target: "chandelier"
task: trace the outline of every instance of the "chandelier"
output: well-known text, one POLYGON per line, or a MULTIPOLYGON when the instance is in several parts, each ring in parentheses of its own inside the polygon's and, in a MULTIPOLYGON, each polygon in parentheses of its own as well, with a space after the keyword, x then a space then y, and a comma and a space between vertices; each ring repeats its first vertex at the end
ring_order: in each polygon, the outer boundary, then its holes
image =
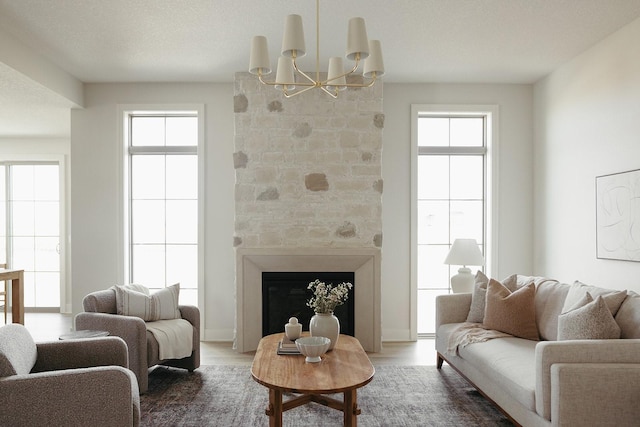
POLYGON ((271 69, 266 36, 254 36, 252 40, 249 73, 257 75, 261 83, 272 86, 282 91, 285 97, 289 98, 315 88, 319 88, 334 98, 338 98, 338 93, 348 87, 364 88, 373 86, 377 78, 384 74, 384 67, 381 48, 379 40, 368 40, 364 19, 359 17, 349 19, 348 28, 346 58, 355 62, 350 71, 345 72, 342 57, 330 57, 326 81, 320 79, 319 62, 320 41, 319 26, 319 0, 316 0, 316 63, 315 78, 299 69, 297 60, 306 54, 301 15, 290 15, 286 18, 282 44, 281 55, 278 60, 275 81, 265 81, 264 76, 271 73, 271 69), (345 78, 358 70, 361 61, 364 61, 362 77, 366 80, 361 83, 347 83, 345 78))

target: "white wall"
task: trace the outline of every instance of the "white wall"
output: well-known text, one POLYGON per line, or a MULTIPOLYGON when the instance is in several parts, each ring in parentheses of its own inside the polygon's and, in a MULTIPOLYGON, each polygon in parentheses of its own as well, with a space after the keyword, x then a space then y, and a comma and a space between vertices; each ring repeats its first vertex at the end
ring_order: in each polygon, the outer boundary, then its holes
MULTIPOLYGON (((82 311, 82 297, 92 291, 106 288, 123 280, 119 276, 120 255, 118 228, 120 199, 119 176, 117 104, 170 103, 205 103, 207 172, 205 260, 205 340, 233 339, 235 278, 233 240, 234 173, 233 166, 233 86, 229 84, 90 84, 85 87, 86 109, 72 112, 71 145, 72 179, 73 313, 82 311)), ((532 268, 532 249, 531 85, 416 85, 386 84, 384 88, 383 177, 382 322, 384 340, 405 340, 410 338, 410 167, 410 107, 412 103, 463 104, 497 104, 500 109, 499 255, 496 276, 502 277, 515 272, 529 274, 532 268)))
POLYGON ((535 210, 534 271, 569 283, 576 280, 611 288, 640 290, 640 263, 596 259, 595 176, 640 168, 640 51, 637 47, 640 40, 640 20, 636 20, 563 66, 536 84, 534 89, 535 109, 535 210))
POLYGON ((205 303, 201 308, 204 313, 204 338, 210 340, 231 339, 234 326, 235 262, 233 244, 234 171, 233 166, 233 84, 88 84, 85 88, 85 109, 71 111, 71 170, 72 192, 71 210, 73 303, 73 314, 82 311, 82 299, 87 293, 106 288, 123 281, 121 253, 122 238, 119 234, 122 193, 120 186, 121 163, 119 145, 117 104, 205 104, 206 201, 205 212, 205 303))
POLYGON ((410 323, 410 216, 411 104, 498 104, 499 112, 498 137, 499 141, 498 214, 498 243, 496 247, 497 270, 491 273, 494 277, 501 278, 513 273, 530 274, 532 269, 532 151, 532 87, 528 85, 461 84, 386 84, 384 90, 384 104, 385 122, 383 138, 383 177, 384 181, 383 204, 382 301, 383 340, 408 340, 410 323))

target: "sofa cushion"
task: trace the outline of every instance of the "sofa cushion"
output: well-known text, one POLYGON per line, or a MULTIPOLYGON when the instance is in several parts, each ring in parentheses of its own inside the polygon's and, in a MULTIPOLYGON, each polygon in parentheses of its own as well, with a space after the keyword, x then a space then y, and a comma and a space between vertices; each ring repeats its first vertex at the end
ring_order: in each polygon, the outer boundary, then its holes
POLYGON ((542 340, 546 340, 553 341, 557 340, 558 328, 558 317, 561 313, 570 286, 553 280, 546 280, 537 285, 535 299, 536 319, 539 335, 542 340))
POLYGON ((493 329, 526 339, 535 340, 539 339, 535 316, 535 284, 531 283, 512 292, 504 285, 490 278, 487 290, 484 324, 486 328, 493 329))
POLYGON ((640 295, 633 292, 629 291, 627 296, 621 305, 615 317, 615 319, 621 330, 621 338, 630 339, 640 339, 640 295))
MULTIPOLYGON (((476 272, 474 288, 472 295, 472 300, 468 316, 467 317, 467 322, 476 323, 483 323, 485 312, 486 290, 490 279, 481 271, 476 272)), ((517 275, 514 274, 502 280, 501 283, 511 291, 517 290, 517 275)))
POLYGON ((535 351, 536 341, 529 340, 513 337, 515 338, 501 338, 473 344, 459 349, 459 356, 481 371, 491 376, 497 387, 508 392, 515 399, 528 409, 535 412, 535 388, 536 384, 535 363, 535 351))
POLYGON ((179 290, 179 283, 162 289, 152 294, 150 294, 125 286, 115 286, 117 309, 117 314, 122 315, 139 317, 146 321, 166 320, 180 318, 180 313, 178 308, 179 290))
POLYGON ((587 292, 581 300, 567 312, 560 315, 558 322, 558 340, 599 339, 616 339, 620 337, 620 328, 614 319, 603 297, 599 295, 595 299, 587 292))
POLYGON ((0 378, 15 375, 24 375, 29 374, 36 362, 37 356, 37 348, 35 342, 26 328, 20 324, 9 324, 0 328, 0 378))
POLYGON ((516 276, 517 287, 521 287, 528 284, 533 282, 538 288, 542 283, 549 282, 557 282, 557 280, 551 279, 544 276, 530 276, 518 274, 516 276))
POLYGON ((587 292, 595 299, 599 295, 603 296, 607 295, 609 297, 605 301, 614 317, 626 297, 627 292, 611 289, 607 289, 595 286, 587 285, 579 281, 575 281, 571 286, 568 293, 563 306, 562 313, 566 313, 581 300, 587 292))

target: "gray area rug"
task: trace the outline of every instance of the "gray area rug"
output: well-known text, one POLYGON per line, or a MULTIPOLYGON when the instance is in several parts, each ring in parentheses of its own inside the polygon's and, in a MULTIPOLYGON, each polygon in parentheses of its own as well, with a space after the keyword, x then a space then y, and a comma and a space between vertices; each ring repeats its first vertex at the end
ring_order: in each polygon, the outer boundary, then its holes
MULTIPOLYGON (((450 367, 446 365, 439 371, 433 366, 384 366, 376 366, 376 373, 372 382, 358 390, 358 402, 362 412, 358 419, 358 424, 365 427, 418 426, 509 426, 513 424, 450 367)), ((268 417, 264 414, 268 403, 268 390, 253 380, 248 366, 203 366, 192 373, 179 369, 156 367, 149 375, 149 391, 141 397, 141 426, 268 426, 268 417)), ((284 426, 342 426, 342 413, 315 403, 311 403, 283 413, 284 426)))

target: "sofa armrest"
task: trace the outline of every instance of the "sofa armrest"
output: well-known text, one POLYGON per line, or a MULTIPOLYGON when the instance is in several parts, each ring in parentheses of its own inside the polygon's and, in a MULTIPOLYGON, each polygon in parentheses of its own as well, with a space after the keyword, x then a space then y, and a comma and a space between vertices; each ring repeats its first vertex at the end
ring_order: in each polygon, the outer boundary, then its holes
POLYGON ((137 382, 132 372, 122 367, 110 366, 10 376, 0 379, 0 425, 23 426, 45 425, 76 426, 85 425, 138 426, 140 418, 140 403, 137 382))
POLYGON ((535 400, 537 413, 546 419, 551 421, 551 367, 555 364, 561 363, 584 364, 640 364, 640 339, 611 339, 609 340, 579 340, 557 341, 545 341, 537 344, 535 358, 536 380, 535 400))
POLYGON ((178 307, 180 311, 182 318, 188 321, 200 332, 200 313, 198 307, 194 306, 186 305, 179 305, 178 307))
POLYGON ((86 339, 37 343, 37 361, 31 372, 38 372, 112 365, 128 368, 128 350, 125 341, 118 337, 102 337, 86 339))
POLYGON ((125 342, 128 348, 129 367, 137 376, 141 390, 146 390, 147 372, 148 368, 147 363, 147 334, 145 322, 140 318, 132 316, 126 316, 114 314, 87 312, 81 312, 75 316, 75 330, 100 330, 107 331, 112 336, 116 336, 122 338, 125 342))
POLYGON ((472 294, 468 293, 462 294, 454 294, 440 295, 436 297, 436 332, 440 325, 450 323, 461 323, 466 321, 471 304, 472 294))
POLYGON ((558 363, 551 366, 551 418, 553 426, 626 426, 637 425, 640 419, 640 364, 580 363, 558 363))

